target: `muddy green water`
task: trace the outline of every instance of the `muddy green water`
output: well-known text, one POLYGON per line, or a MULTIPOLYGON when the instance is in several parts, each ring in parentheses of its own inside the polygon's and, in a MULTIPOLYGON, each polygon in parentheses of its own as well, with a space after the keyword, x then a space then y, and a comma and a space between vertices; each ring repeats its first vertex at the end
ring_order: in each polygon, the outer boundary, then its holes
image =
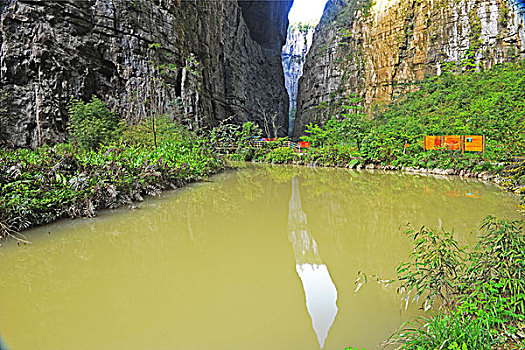
POLYGON ((515 198, 488 184, 454 178, 441 178, 391 173, 250 165, 243 169, 222 174, 208 182, 165 193, 159 198, 149 198, 135 210, 125 209, 103 212, 95 219, 67 220, 25 232, 33 244, 24 246, 9 243, 0 248, 0 332, 11 349, 266 349, 341 349, 353 345, 373 349, 402 323, 419 314, 413 305, 405 312, 395 291, 370 283, 354 295, 354 281, 359 270, 392 278, 397 264, 408 257, 409 243, 403 234, 405 223, 453 228, 461 242, 471 243, 476 240, 478 223, 488 214, 517 218, 515 198))

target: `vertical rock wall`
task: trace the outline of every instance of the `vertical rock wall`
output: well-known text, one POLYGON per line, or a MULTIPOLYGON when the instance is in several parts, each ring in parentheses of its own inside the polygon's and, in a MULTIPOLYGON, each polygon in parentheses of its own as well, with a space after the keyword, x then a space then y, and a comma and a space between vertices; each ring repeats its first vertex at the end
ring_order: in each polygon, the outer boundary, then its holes
POLYGON ((289 97, 289 132, 291 133, 295 116, 297 101, 298 85, 299 79, 303 72, 303 67, 307 53, 312 43, 315 25, 307 23, 291 23, 288 29, 286 43, 282 50, 282 61, 285 79, 285 84, 289 97))
POLYGON ((143 101, 154 101, 158 111, 167 113, 193 127, 214 125, 231 116, 236 123, 251 120, 263 125, 265 116, 275 115, 280 135, 286 135, 288 127, 288 97, 285 89, 280 53, 285 40, 288 22, 287 16, 292 0, 272 1, 128 0, 43 1, 15 0, 3 0, 0 4, 0 90, 2 94, 0 120, 0 141, 14 146, 25 147, 64 141, 66 134, 68 101, 72 97, 88 100, 95 93, 120 115, 132 120, 144 118, 150 112, 143 101), (160 75, 164 84, 158 84, 160 75))
POLYGON ((345 96, 357 96, 363 99, 364 106, 368 108, 375 102, 388 101, 398 92, 411 87, 410 83, 440 73, 445 68, 458 70, 476 68, 487 68, 495 64, 525 57, 524 11, 521 0, 510 2, 506 0, 378 0, 374 2, 366 0, 330 0, 314 36, 314 42, 306 61, 303 77, 299 84, 298 109, 293 135, 297 139, 308 122, 321 122, 329 116, 338 113, 337 107, 345 96))

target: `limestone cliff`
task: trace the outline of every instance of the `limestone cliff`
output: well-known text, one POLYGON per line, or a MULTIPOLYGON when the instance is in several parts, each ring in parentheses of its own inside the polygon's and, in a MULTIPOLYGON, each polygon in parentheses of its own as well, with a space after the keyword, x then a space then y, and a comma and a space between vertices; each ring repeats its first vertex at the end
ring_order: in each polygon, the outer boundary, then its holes
POLYGON ((289 27, 285 47, 284 45, 281 53, 285 80, 285 84, 289 97, 289 132, 291 133, 295 116, 297 101, 298 86, 299 78, 302 76, 305 59, 312 42, 315 25, 311 23, 300 23, 291 23, 289 27))
POLYGON ((388 101, 398 92, 408 88, 411 83, 433 75, 440 74, 444 68, 457 70, 487 68, 497 63, 525 57, 524 9, 520 0, 515 3, 504 0, 378 0, 373 2, 366 0, 329 0, 321 21, 314 35, 314 43, 307 57, 302 78, 299 84, 298 109, 293 133, 294 139, 301 135, 306 124, 313 121, 322 121, 329 115, 337 114, 337 107, 346 95, 361 97, 365 107, 369 108, 375 102, 388 101))
POLYGON ((0 54, 0 90, 1 94, 0 135, 8 144, 25 147, 65 140, 66 134, 68 101, 72 96, 86 100, 94 94, 100 97, 120 115, 129 119, 139 119, 149 114, 144 101, 154 104, 157 111, 168 113, 192 127, 214 125, 231 115, 238 124, 250 119, 264 125, 264 116, 276 116, 280 135, 286 135, 288 127, 288 97, 285 89, 280 53, 285 40, 288 23, 287 16, 292 0, 274 1, 98 0, 77 1, 73 0, 53 1, 1 0, 0 54), (164 83, 159 85, 159 75, 164 83))

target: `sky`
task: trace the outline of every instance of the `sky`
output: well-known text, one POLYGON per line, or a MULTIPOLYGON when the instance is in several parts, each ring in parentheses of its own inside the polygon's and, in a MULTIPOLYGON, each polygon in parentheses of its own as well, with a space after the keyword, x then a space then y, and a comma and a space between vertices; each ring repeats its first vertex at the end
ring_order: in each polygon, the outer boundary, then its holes
POLYGON ((288 16, 290 23, 299 22, 307 22, 314 21, 318 22, 322 15, 323 10, 327 0, 295 0, 288 16))

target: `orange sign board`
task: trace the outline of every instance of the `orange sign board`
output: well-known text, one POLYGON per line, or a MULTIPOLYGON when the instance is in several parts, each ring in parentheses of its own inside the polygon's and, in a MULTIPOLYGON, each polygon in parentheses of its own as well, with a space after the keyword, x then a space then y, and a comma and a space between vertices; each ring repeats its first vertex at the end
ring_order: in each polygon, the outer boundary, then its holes
POLYGON ((444 144, 447 150, 461 150, 461 141, 462 137, 461 136, 453 135, 446 135, 448 136, 444 136, 444 144))
POLYGON ((425 136, 424 144, 425 146, 425 150, 432 150, 436 149, 441 148, 442 142, 442 137, 440 136, 425 136))
POLYGON ((445 148, 448 150, 456 150, 476 152, 484 152, 485 148, 485 136, 475 135, 462 136, 454 135, 448 135, 444 136, 425 136, 424 141, 424 146, 425 150, 433 150, 445 148))
POLYGON ((465 141, 464 142, 465 147, 464 149, 465 151, 484 152, 484 136, 474 135, 468 135, 464 137, 465 141))

